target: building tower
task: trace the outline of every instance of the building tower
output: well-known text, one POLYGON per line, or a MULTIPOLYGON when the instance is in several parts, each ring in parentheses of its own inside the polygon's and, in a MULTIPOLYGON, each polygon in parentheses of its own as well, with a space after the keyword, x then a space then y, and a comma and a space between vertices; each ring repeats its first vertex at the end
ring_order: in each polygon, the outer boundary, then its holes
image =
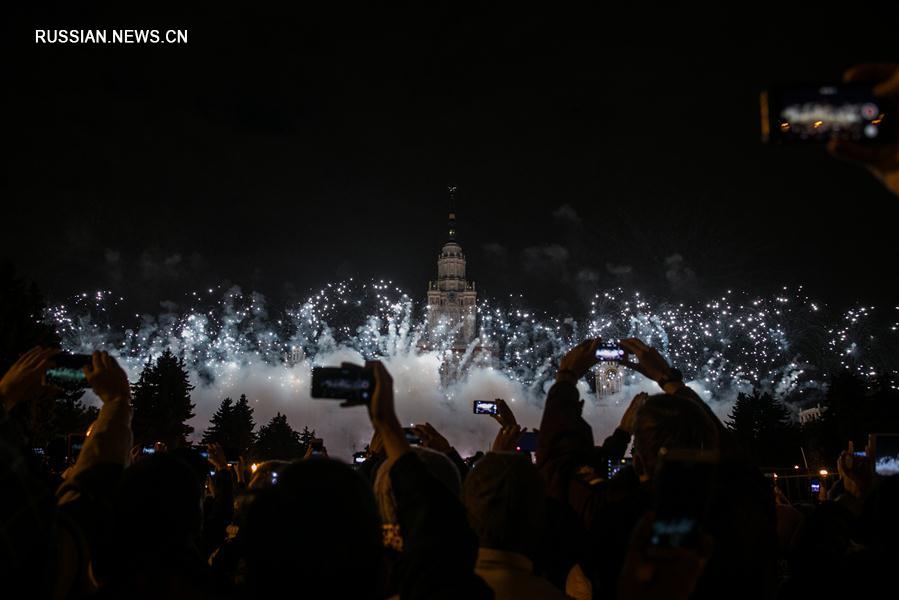
POLYGON ((598 397, 610 396, 619 393, 622 387, 622 381, 623 375, 620 367, 617 362, 611 361, 606 362, 600 362, 595 371, 595 376, 596 392, 598 397))
POLYGON ((438 275, 436 280, 430 281, 428 290, 427 319, 429 341, 432 347, 440 345, 443 340, 449 341, 453 350, 462 351, 472 342, 476 333, 476 294, 474 282, 466 281, 466 259, 461 247, 456 240, 455 196, 456 186, 448 186, 449 198, 448 240, 444 245, 438 259, 438 275))

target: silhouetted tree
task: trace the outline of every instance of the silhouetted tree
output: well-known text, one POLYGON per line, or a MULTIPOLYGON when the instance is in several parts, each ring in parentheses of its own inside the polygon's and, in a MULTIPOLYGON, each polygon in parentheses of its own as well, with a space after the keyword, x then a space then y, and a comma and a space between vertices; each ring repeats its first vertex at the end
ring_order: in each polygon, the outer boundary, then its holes
POLYGON ((899 431, 899 381, 894 375, 882 375, 875 381, 871 394, 867 419, 868 433, 886 433, 899 431))
POLYGON ((254 457, 259 460, 284 459, 289 460, 301 457, 305 451, 300 440, 300 434, 291 428, 285 415, 278 413, 269 423, 260 428, 254 448, 254 457))
POLYGON ((227 433, 233 414, 233 400, 229 397, 225 397, 219 407, 210 419, 210 426, 203 432, 202 441, 205 444, 216 442, 224 446, 227 433))
POLYGON ((183 444, 186 438, 194 429, 186 422, 194 416, 190 393, 194 388, 189 381, 189 376, 183 360, 175 356, 169 349, 155 360, 148 360, 137 382, 132 385, 132 400, 134 411, 132 426, 137 443, 146 443, 160 441, 164 442, 171 448, 183 444))
POLYGON ((53 326, 46 321, 43 316, 46 307, 41 294, 36 285, 27 283, 25 279, 18 276, 12 266, 3 261, 0 265, 0 372, 5 373, 16 360, 27 351, 37 345, 58 346, 61 341, 53 326))
POLYGON ((255 441, 255 432, 256 424, 253 416, 255 411, 249 404, 244 393, 238 400, 234 407, 234 415, 235 431, 234 435, 236 446, 243 452, 249 451, 255 441))
POLYGON ((868 425, 866 416, 867 408, 865 383, 850 372, 846 371, 833 376, 829 384, 824 402, 836 435, 841 439, 843 444, 851 439, 863 449, 868 432, 868 425))
POLYGON ((205 430, 202 439, 203 443, 217 442, 225 448, 233 449, 240 454, 246 454, 255 441, 253 413, 253 409, 249 405, 245 395, 241 395, 237 403, 233 403, 230 397, 224 399, 219 408, 214 414, 211 419, 209 428, 205 430))
MULTIPOLYGON (((801 425, 802 445, 806 457, 811 468, 818 466, 826 467, 834 465, 841 450, 846 448, 847 440, 841 432, 842 427, 836 414, 827 409, 820 418, 805 423, 801 425)), ((864 448, 864 443, 859 448, 864 448)))
POLYGON ((306 448, 312 440, 316 438, 315 430, 309 430, 308 426, 304 426, 303 431, 299 435, 300 442, 303 446, 303 452, 305 453, 306 448))
POLYGON ((804 446, 807 454, 823 465, 833 465, 840 452, 845 449, 849 440, 853 441, 857 450, 865 447, 869 434, 899 431, 899 391, 893 378, 883 374, 874 381, 866 382, 849 370, 833 375, 820 403, 826 410, 820 419, 804 424, 802 428, 804 446))
POLYGON ((762 394, 757 389, 751 394, 740 393, 726 424, 753 459, 759 466, 770 467, 788 466, 795 463, 799 454, 800 440, 798 424, 794 423, 786 406, 767 392, 762 394))

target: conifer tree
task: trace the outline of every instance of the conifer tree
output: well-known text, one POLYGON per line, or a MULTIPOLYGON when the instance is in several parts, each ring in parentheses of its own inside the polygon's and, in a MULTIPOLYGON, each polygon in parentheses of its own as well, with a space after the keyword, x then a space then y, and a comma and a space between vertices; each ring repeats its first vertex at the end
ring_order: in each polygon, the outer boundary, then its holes
POLYGON ((280 459, 289 460, 300 458, 303 454, 303 445, 300 440, 300 434, 291 428, 285 415, 278 413, 268 423, 260 428, 254 448, 254 457, 258 460, 265 460, 280 459))
POLYGON ((726 424, 743 447, 753 458, 759 466, 768 467, 786 466, 795 462, 799 454, 800 437, 798 425, 793 422, 789 409, 781 402, 769 393, 764 393, 754 390, 752 394, 740 393, 726 424))
POLYGON ((202 439, 203 443, 217 442, 224 448, 234 451, 239 454, 246 454, 255 440, 253 410, 249 405, 245 395, 241 395, 240 399, 235 404, 230 397, 224 399, 219 407, 210 420, 210 427, 205 430, 202 439))
POLYGON ((194 428, 186 423, 194 416, 190 393, 195 387, 189 383, 189 375, 182 358, 177 357, 168 349, 154 361, 150 359, 145 366, 137 382, 132 385, 132 402, 134 410, 132 424, 136 443, 146 443, 160 441, 164 442, 171 448, 182 445, 194 428))

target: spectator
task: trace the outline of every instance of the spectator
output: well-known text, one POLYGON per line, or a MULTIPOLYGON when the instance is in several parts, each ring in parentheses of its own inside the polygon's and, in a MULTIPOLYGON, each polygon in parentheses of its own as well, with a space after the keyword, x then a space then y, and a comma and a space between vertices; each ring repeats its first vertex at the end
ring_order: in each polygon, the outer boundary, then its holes
MULTIPOLYGON (((402 552, 402 534, 399 528, 396 512, 396 503, 391 485, 390 470, 392 466, 388 461, 381 464, 375 477, 374 490, 382 523, 385 547, 390 548, 398 552, 402 552)), ((412 451, 424 464, 431 475, 442 483, 454 496, 459 497, 461 489, 460 474, 451 460, 442 453, 422 447, 412 447, 412 451)))
POLYGON ((440 432, 432 425, 428 422, 413 426, 414 432, 418 435, 421 441, 421 446, 441 453, 451 460, 457 469, 460 480, 464 480, 468 472, 468 466, 458 452, 440 432))
POLYGON ((479 539, 478 559, 475 571, 492 589, 497 600, 524 598, 559 599, 567 597, 545 579, 534 574, 534 559, 538 553, 546 517, 543 483, 538 472, 526 455, 507 452, 490 452, 479 462, 466 480, 463 490, 463 500, 471 525, 479 539))
MULTIPOLYGON (((251 506, 241 534, 246 544, 249 592, 254 597, 277 597, 301 588, 303 594, 312 597, 378 598, 381 594, 380 567, 383 556, 378 515, 373 494, 361 476, 347 466, 325 459, 290 465, 278 476, 278 483, 260 492, 251 506)), ((477 542, 467 524, 461 504, 445 485, 433 477, 410 447, 394 410, 392 378, 380 362, 371 362, 366 365, 374 371, 375 389, 368 409, 373 426, 380 435, 390 469, 390 477, 400 527, 404 534, 404 551, 397 568, 401 598, 463 597, 490 598, 489 589, 473 574, 477 542)))
POLYGON ((381 558, 379 520, 373 494, 363 479, 350 468, 335 461, 322 459, 292 463, 271 475, 278 483, 259 491, 249 508, 240 534, 246 554, 249 596, 261 598, 283 597, 292 592, 311 597, 378 598, 381 558))
POLYGON ((102 547, 95 562, 95 573, 103 588, 101 597, 143 598, 195 598, 205 595, 207 583, 206 565, 200 547, 203 519, 202 505, 203 485, 193 468, 173 453, 160 453, 146 458, 125 470, 114 496, 102 547))
POLYGON ((549 495, 572 508, 586 530, 587 547, 583 563, 596 594, 611 597, 617 595, 618 576, 625 562, 625 549, 636 525, 654 505, 652 479, 656 453, 661 447, 706 448, 719 450, 725 462, 715 485, 718 493, 709 517, 716 548, 696 586, 697 597, 721 596, 763 598, 773 596, 776 582, 776 519, 770 490, 758 470, 742 461, 741 454, 725 428, 659 353, 638 340, 622 340, 621 347, 638 360, 626 364, 658 383, 665 393, 647 398, 618 428, 599 449, 594 448, 591 428, 581 416, 582 404, 576 384, 597 361, 595 352, 600 340, 589 340, 573 348, 561 361, 555 384, 549 392, 538 438, 537 465, 547 482, 549 495), (615 458, 626 446, 632 433, 639 433, 635 442, 635 470, 625 470, 611 481, 597 475, 597 456, 615 458))

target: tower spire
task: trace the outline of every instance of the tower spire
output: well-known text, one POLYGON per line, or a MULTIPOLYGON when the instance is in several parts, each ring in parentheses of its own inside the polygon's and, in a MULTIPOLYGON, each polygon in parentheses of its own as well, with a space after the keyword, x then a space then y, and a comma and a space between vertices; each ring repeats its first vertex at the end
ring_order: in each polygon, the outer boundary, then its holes
POLYGON ((456 223, 455 208, 456 210, 455 192, 458 186, 452 185, 448 185, 447 187, 449 195, 449 205, 448 224, 449 240, 454 242, 456 234, 456 223))

